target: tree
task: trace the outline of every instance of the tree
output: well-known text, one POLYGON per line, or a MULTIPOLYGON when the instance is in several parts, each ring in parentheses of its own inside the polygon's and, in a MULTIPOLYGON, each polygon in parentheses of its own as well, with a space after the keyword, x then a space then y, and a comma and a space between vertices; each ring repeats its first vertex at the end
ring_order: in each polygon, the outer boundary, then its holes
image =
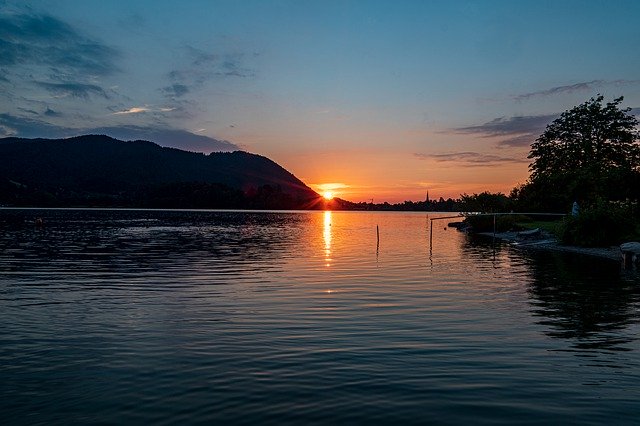
MULTIPOLYGON (((527 185, 520 189, 520 193, 537 194, 545 194, 547 204, 570 203, 576 199, 588 202, 599 199, 612 200, 639 197, 637 183, 640 172, 640 136, 637 129, 638 121, 630 112, 630 108, 622 109, 618 108, 624 97, 617 98, 603 106, 603 96, 599 95, 586 102, 562 113, 560 117, 549 124, 544 132, 532 145, 529 157, 533 161, 530 167, 531 174, 527 185)), ((537 200, 544 204, 546 200, 537 200)))
POLYGON ((461 194, 460 198, 460 202, 463 210, 467 212, 479 212, 483 213, 500 212, 511 210, 510 199, 505 195, 501 193, 491 193, 487 191, 478 194, 469 195, 465 194, 461 194))

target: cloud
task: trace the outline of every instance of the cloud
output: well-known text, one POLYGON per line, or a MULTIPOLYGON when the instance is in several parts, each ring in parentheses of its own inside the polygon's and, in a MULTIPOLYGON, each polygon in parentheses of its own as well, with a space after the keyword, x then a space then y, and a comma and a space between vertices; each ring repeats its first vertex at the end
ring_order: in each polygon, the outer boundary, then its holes
POLYGON ((199 135, 185 130, 163 127, 123 126, 88 128, 72 128, 56 125, 34 118, 20 117, 10 114, 0 114, 0 137, 7 137, 12 136, 30 138, 63 138, 87 134, 105 134, 121 140, 145 140, 157 143, 162 146, 171 147, 190 151, 207 153, 223 151, 233 151, 240 150, 239 146, 228 141, 219 140, 203 135, 199 135))
POLYGON ((122 115, 133 114, 142 113, 150 111, 150 109, 146 107, 133 107, 126 110, 117 111, 111 114, 114 115, 122 115))
POLYGON ((567 93, 572 93, 580 91, 593 90, 594 88, 606 85, 622 86, 638 84, 640 80, 629 80, 621 79, 608 81, 608 80, 597 79, 591 81, 583 82, 567 85, 553 87, 549 89, 541 90, 514 96, 515 101, 522 101, 527 100, 533 97, 542 96, 550 96, 567 93))
POLYGON ((219 55, 214 54, 206 52, 189 45, 186 45, 185 48, 186 51, 192 59, 192 64, 196 66, 209 65, 214 63, 219 60, 219 55))
POLYGON ((457 133, 478 134, 482 134, 488 137, 499 136, 522 134, 535 132, 542 128, 543 129, 552 121, 560 115, 558 114, 546 114, 548 115, 525 116, 501 117, 480 125, 462 127, 454 129, 457 133))
MULTIPOLYGON (((49 14, 35 13, 28 5, 9 11, 3 10, 0 14, 0 66, 1 102, 38 111, 44 111, 43 117, 60 117, 52 110, 47 113, 48 103, 43 101, 48 95, 56 99, 57 110, 69 105, 78 106, 77 100, 91 100, 120 98, 119 94, 112 90, 106 89, 101 82, 118 72, 117 62, 121 55, 119 51, 95 39, 65 22, 49 14)), ((81 107, 86 111, 93 106, 85 106, 81 107)), ((19 113, 16 108, 12 113, 19 113)))
POLYGON ((160 89, 166 96, 173 98, 177 98, 186 95, 190 91, 189 87, 184 84, 175 83, 160 89))
POLYGON ((191 59, 191 64, 192 68, 199 68, 210 71, 212 76, 219 76, 251 77, 255 76, 254 72, 250 69, 244 68, 243 64, 245 55, 242 53, 226 53, 222 54, 210 53, 196 48, 187 44, 186 49, 187 54, 191 59))
POLYGON ((17 108, 17 109, 26 113, 28 113, 34 115, 39 115, 39 113, 38 112, 31 109, 20 107, 17 108))
POLYGON ((207 153, 222 151, 235 151, 240 149, 237 145, 227 141, 219 140, 203 135, 199 135, 185 130, 162 127, 155 127, 135 126, 132 125, 128 126, 119 126, 84 129, 82 133, 105 134, 118 139, 125 140, 145 140, 157 143, 162 146, 171 147, 190 151, 207 153))
POLYGON ((247 78, 255 76, 255 72, 245 66, 245 54, 241 53, 213 53, 202 50, 189 45, 184 46, 184 61, 187 65, 181 68, 173 70, 167 73, 168 85, 159 90, 165 96, 172 99, 178 98, 183 96, 202 86, 209 81, 216 79, 231 77, 238 78, 247 78))
POLYGON ((351 186, 343 183, 324 183, 320 184, 310 184, 313 186, 317 188, 321 191, 328 191, 351 188, 349 187, 351 186))
POLYGON ((119 54, 117 50, 98 41, 85 36, 66 23, 50 15, 27 13, 19 14, 0 14, 0 65, 10 67, 41 65, 58 68, 75 75, 106 75, 114 73, 117 69, 115 62, 119 54))
POLYGON ((549 89, 532 92, 518 95, 514 96, 515 100, 519 101, 526 100, 533 97, 540 96, 550 96, 565 93, 573 93, 577 91, 591 90, 595 86, 600 86, 607 82, 604 80, 593 80, 586 82, 582 82, 569 85, 559 86, 553 87, 549 89))
POLYGON ((116 111, 111 114, 114 115, 123 115, 136 114, 150 112, 169 112, 174 111, 178 108, 173 107, 169 107, 153 108, 146 105, 142 107, 133 107, 123 110, 116 111))
POLYGON ((62 97, 71 97, 75 98, 88 99, 90 95, 98 95, 105 98, 109 98, 105 91, 99 85, 73 82, 56 83, 42 82, 36 82, 37 85, 43 88, 55 96, 62 97))
POLYGON ((415 153, 414 155, 420 159, 427 160, 433 160, 440 163, 455 163, 458 165, 463 164, 467 167, 483 167, 492 166, 500 164, 513 164, 528 163, 529 161, 524 158, 508 157, 467 151, 465 152, 458 152, 439 154, 433 154, 415 153))
POLYGON ((55 111, 48 107, 47 108, 44 113, 45 116, 52 117, 59 117, 63 115, 62 113, 55 111))
MULTIPOLYGON (((480 125, 469 126, 456 128, 449 131, 451 133, 477 135, 484 138, 490 138, 499 137, 504 138, 498 142, 496 146, 505 147, 524 147, 528 146, 545 131, 547 125, 560 116, 559 112, 558 114, 553 114, 526 116, 500 117, 480 125)), ((629 111, 633 115, 640 116, 640 108, 633 108, 629 111)), ((625 82, 631 84, 632 80, 625 80, 625 82)))
POLYGON ((15 136, 31 138, 36 137, 45 137, 56 138, 68 136, 73 130, 68 128, 51 124, 35 118, 20 117, 10 114, 0 114, 0 136, 15 136))
POLYGON ((220 71, 217 72, 216 75, 223 76, 244 77, 243 78, 256 76, 254 72, 241 66, 241 60, 243 55, 235 55, 235 57, 229 59, 222 62, 220 71))
POLYGON ((466 134, 474 134, 483 137, 502 137, 506 138, 498 142, 498 146, 522 147, 530 145, 546 128, 546 126, 559 116, 559 114, 546 114, 548 115, 526 116, 500 117, 480 125, 470 126, 453 129, 453 133, 466 134))

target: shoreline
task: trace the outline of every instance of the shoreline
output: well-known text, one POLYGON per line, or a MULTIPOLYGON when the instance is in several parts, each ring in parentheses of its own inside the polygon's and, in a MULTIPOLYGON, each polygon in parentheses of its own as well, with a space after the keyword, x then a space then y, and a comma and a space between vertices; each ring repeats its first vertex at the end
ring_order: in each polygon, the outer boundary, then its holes
MULTIPOLYGON (((583 247, 562 245, 553 237, 546 233, 542 233, 540 238, 527 240, 518 237, 519 232, 504 232, 500 233, 496 233, 494 238, 509 242, 513 247, 531 249, 539 249, 588 255, 620 262, 622 257, 619 246, 603 247, 583 247)), ((495 235, 492 232, 482 232, 477 234, 488 237, 493 237, 495 235)))

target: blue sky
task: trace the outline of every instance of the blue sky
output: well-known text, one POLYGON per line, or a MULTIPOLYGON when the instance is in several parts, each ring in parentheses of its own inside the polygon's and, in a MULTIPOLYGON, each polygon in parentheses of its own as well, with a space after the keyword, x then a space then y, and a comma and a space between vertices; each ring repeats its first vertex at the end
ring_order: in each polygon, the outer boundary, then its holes
POLYGON ((545 2, 451 1, 447 2, 407 1, 60 1, 18 2, 0 1, 0 136, 59 137, 94 131, 125 139, 141 138, 194 150, 245 149, 274 159, 315 188, 333 187, 338 195, 358 201, 372 198, 391 201, 424 198, 424 194, 451 196, 488 189, 506 191, 526 178, 528 145, 557 114, 601 92, 608 100, 624 94, 626 107, 640 108, 640 1, 564 1, 545 2))

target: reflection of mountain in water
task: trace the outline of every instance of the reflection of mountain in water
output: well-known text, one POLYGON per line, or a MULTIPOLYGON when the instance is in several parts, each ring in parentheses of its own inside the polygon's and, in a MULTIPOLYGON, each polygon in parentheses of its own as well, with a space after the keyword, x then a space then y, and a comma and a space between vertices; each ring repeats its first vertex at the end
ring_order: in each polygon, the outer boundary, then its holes
POLYGON ((499 268, 505 258, 513 264, 517 262, 524 270, 523 285, 527 285, 533 314, 539 318, 538 323, 547 327, 545 334, 551 337, 570 340, 574 349, 587 350, 592 349, 629 350, 628 344, 637 338, 625 330, 632 324, 640 320, 638 308, 640 301, 640 276, 622 276, 620 266, 615 262, 584 255, 536 250, 525 250, 515 249, 500 241, 493 243, 491 238, 473 236, 469 236, 463 246, 463 254, 470 259, 487 259, 490 255, 494 260, 494 267, 499 268))
POLYGON ((59 210, 36 211, 21 210, 7 210, 0 216, 0 243, 7 266, 16 270, 81 272, 93 267, 96 272, 129 272, 143 270, 163 270, 168 272, 171 268, 201 268, 205 270, 210 266, 241 261, 261 267, 277 267, 276 259, 282 254, 295 235, 292 231, 300 220, 300 215, 277 213, 208 212, 187 211, 59 210), (45 225, 41 229, 34 226, 35 217, 42 217, 45 225))

